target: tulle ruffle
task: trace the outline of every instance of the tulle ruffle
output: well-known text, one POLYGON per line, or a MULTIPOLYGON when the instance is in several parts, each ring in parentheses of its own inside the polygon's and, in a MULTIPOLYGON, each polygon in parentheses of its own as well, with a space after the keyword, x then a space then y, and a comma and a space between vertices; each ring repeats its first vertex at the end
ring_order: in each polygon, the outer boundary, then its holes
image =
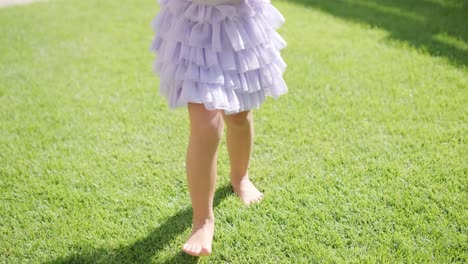
POLYGON ((280 50, 286 47, 286 43, 276 31, 284 22, 283 16, 266 0, 245 0, 241 4, 218 5, 206 5, 194 3, 190 0, 160 0, 161 10, 152 23, 156 36, 153 40, 151 49, 158 54, 153 68, 160 76, 160 92, 168 99, 170 107, 174 108, 186 106, 188 102, 203 103, 208 110, 222 109, 228 114, 236 113, 260 107, 266 96, 278 97, 288 91, 282 76, 287 66, 280 54, 280 50))

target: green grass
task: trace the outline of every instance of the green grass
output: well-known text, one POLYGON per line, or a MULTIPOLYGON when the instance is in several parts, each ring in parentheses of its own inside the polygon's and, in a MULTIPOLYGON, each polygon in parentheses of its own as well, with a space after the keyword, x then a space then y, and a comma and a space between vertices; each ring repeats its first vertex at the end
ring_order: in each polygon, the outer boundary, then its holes
POLYGON ((186 109, 171 112, 158 94, 157 79, 152 73, 153 55, 147 51, 153 34, 149 25, 158 8, 154 1, 53 0, 46 2, 0 9, 0 263, 362 263, 443 263, 468 261, 468 210, 467 206, 468 168, 468 115, 467 26, 463 17, 468 7, 463 0, 353 1, 274 1, 288 21, 279 31, 290 44, 283 54, 289 66, 285 76, 291 92, 278 100, 269 99, 255 114, 256 140, 251 165, 251 175, 267 198, 260 204, 245 209, 231 191, 227 177, 229 166, 224 140, 220 150, 218 190, 216 194, 216 231, 213 256, 200 259, 188 257, 178 250, 190 232, 191 212, 183 165, 188 137, 188 123, 186 109))

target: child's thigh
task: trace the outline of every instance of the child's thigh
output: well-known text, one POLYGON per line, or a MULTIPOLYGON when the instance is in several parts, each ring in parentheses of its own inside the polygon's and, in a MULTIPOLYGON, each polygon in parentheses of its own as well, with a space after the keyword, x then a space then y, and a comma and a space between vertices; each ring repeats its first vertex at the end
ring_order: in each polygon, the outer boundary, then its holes
POLYGON ((207 110, 203 104, 199 103, 188 103, 188 109, 190 121, 191 128, 195 128, 214 129, 218 130, 218 129, 222 128, 223 120, 222 113, 221 115, 221 110, 207 110))

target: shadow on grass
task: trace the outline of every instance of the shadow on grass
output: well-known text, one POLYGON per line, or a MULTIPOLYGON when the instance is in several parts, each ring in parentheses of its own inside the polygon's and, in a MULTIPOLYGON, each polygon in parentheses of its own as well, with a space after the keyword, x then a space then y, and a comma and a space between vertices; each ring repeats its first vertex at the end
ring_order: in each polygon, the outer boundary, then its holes
MULTIPOLYGON (((132 244, 115 249, 111 249, 101 248, 89 253, 73 255, 47 262, 51 264, 91 263, 150 263, 152 258, 168 244, 173 239, 179 234, 191 227, 192 209, 186 209, 179 212, 168 219, 144 238, 136 241, 132 244)), ((178 253, 171 258, 163 263, 197 263, 198 258, 187 255, 178 248, 173 250, 178 253)), ((215 194, 214 206, 216 206, 231 193, 231 186, 225 186, 218 189, 215 194)))
POLYGON ((422 49, 434 56, 441 56, 446 58, 457 67, 468 65, 468 24, 466 19, 468 12, 468 2, 464 0, 444 1, 418 0, 317 0, 287 0, 287 1, 301 4, 307 7, 312 7, 326 12, 338 17, 381 28, 391 33, 388 38, 408 43, 415 48, 422 49))

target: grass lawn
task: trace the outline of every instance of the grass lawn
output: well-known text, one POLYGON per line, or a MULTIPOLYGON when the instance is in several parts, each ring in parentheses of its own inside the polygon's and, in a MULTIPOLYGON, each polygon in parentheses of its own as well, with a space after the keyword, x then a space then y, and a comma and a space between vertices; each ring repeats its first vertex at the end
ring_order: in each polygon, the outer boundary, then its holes
POLYGON ((256 138, 250 174, 265 195, 263 203, 247 208, 233 195, 228 182, 229 165, 224 139, 219 154, 219 177, 215 211, 217 219, 213 256, 199 259, 184 255, 179 249, 190 232, 191 212, 184 167, 186 145, 188 141, 187 109, 168 110, 164 99, 158 95, 158 81, 152 72, 153 55, 148 50, 153 33, 149 24, 158 10, 157 2, 146 0, 121 1, 99 0, 52 0, 24 6, 0 8, 0 263, 376 263, 468 263, 468 56, 467 2, 463 0, 326 0, 273 1, 288 20, 280 30, 289 45, 282 53, 289 66, 285 76, 290 92, 276 101, 270 98, 255 114, 256 138))

